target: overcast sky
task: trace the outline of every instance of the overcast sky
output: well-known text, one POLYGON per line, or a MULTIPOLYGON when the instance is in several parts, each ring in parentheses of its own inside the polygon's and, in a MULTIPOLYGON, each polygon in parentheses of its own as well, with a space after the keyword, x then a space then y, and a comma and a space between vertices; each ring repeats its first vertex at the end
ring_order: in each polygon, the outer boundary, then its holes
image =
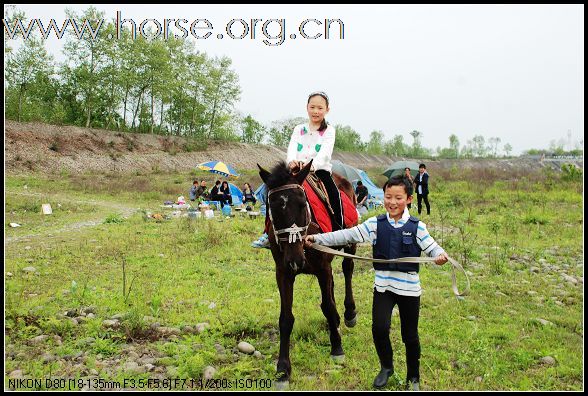
MULTIPOLYGON (((188 29, 193 21, 206 18, 213 27, 212 36, 196 41, 196 47, 210 55, 231 57, 243 93, 235 108, 265 124, 288 117, 306 116, 306 102, 309 92, 320 90, 327 92, 331 100, 331 110, 327 117, 328 122, 352 126, 367 141, 372 130, 381 130, 389 140, 396 134, 403 134, 405 143, 412 143, 411 130, 422 131, 424 147, 432 148, 449 146, 449 135, 456 134, 462 146, 476 135, 501 138, 500 148, 510 142, 514 155, 530 148, 548 148, 551 142, 571 142, 567 150, 583 139, 584 123, 584 5, 282 5, 278 6, 256 5, 99 5, 95 8, 105 11, 105 19, 115 18, 119 10, 123 18, 132 19, 138 24, 151 17, 164 26, 164 19, 187 19, 179 24, 188 29), (283 19, 285 41, 280 45, 266 45, 264 41, 276 44, 278 39, 267 39, 263 32, 263 23, 270 19, 283 19), (251 29, 244 39, 230 39, 225 27, 233 19, 246 21, 251 29), (344 39, 340 38, 338 24, 331 25, 329 40, 324 37, 325 19, 340 19, 344 26, 344 39), (322 22, 309 21, 304 31, 308 38, 323 33, 318 39, 304 39, 299 31, 299 24, 308 19, 322 22), (259 19, 252 39, 251 19, 259 19)), ((65 18, 64 7, 82 11, 90 5, 17 5, 31 19, 40 18, 46 26, 53 17, 60 27, 65 18)), ((53 33, 45 47, 62 62, 61 46, 64 40, 58 40, 53 33)), ((266 25, 268 35, 279 36, 282 26, 278 21, 266 25)), ((243 32, 242 21, 235 21, 231 31, 235 38, 243 32)), ((204 35, 208 30, 200 29, 197 34, 204 35)))

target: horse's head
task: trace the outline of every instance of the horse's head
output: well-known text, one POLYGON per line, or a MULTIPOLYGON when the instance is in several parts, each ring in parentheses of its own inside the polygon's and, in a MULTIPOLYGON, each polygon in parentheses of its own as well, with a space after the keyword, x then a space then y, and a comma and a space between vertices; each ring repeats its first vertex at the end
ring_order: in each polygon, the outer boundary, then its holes
POLYGON ((302 184, 306 178, 312 165, 311 161, 298 172, 292 173, 285 163, 281 162, 269 172, 264 169, 258 164, 260 176, 268 188, 268 212, 273 228, 270 232, 270 240, 272 245, 277 245, 282 253, 283 263, 288 266, 295 272, 304 266, 305 262, 303 244, 303 238, 306 234, 311 219, 304 190, 302 184))

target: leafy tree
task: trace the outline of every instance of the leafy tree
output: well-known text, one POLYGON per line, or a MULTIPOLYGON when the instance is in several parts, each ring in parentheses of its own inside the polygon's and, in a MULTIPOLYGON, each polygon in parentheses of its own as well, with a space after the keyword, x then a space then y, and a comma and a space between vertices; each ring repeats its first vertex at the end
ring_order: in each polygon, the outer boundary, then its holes
POLYGON ((249 115, 242 119, 241 124, 241 128, 242 132, 241 141, 245 143, 258 144, 262 141, 265 136, 265 129, 263 125, 257 121, 250 115, 249 115))
MULTIPOLYGON (((41 40, 31 36, 29 39, 25 40, 16 53, 12 54, 8 54, 5 73, 8 90, 7 94, 9 103, 17 104, 14 106, 9 106, 7 110, 7 116, 11 118, 15 118, 19 121, 23 120, 24 111, 23 104, 27 105, 26 110, 30 116, 33 103, 39 103, 41 98, 37 96, 30 96, 34 88, 37 93, 42 92, 46 93, 52 83, 51 77, 54 71, 53 58, 46 51, 41 40)), ((36 119, 42 119, 42 115, 37 115, 36 119)), ((30 117, 25 117, 25 119, 30 119, 30 117)), ((54 97, 49 99, 51 102, 54 97)))
POLYGON ((413 137, 413 142, 412 149, 410 155, 417 157, 421 155, 422 153, 421 141, 420 140, 423 135, 420 131, 414 130, 409 134, 413 137))
POLYGON ((401 135, 395 135, 391 141, 387 141, 384 147, 384 151, 386 155, 395 156, 402 156, 409 152, 409 148, 403 141, 404 137, 401 135))
POLYGON ((508 143, 506 143, 503 148, 503 150, 504 150, 507 157, 511 156, 510 155, 511 150, 512 152, 512 146, 508 143))
POLYGON ((456 154, 454 149, 450 148, 442 148, 438 147, 437 150, 437 155, 439 158, 443 158, 450 159, 456 158, 456 154))
POLYGON ((485 140, 484 136, 480 135, 476 135, 472 140, 472 144, 473 154, 477 157, 486 157, 488 152, 487 148, 485 144, 485 140))
POLYGON ((297 117, 295 118, 290 118, 278 121, 274 121, 269 129, 268 136, 269 134, 269 143, 279 147, 287 147, 293 132, 294 127, 297 125, 302 124, 307 122, 307 119, 303 117, 297 117))
POLYGON ((341 151, 364 151, 364 145, 361 140, 361 136, 350 126, 345 126, 337 124, 335 125, 336 133, 336 137, 335 141, 334 148, 341 151))
POLYGON ((492 152, 492 156, 495 157, 497 157, 498 149, 498 145, 500 144, 501 140, 499 137, 491 137, 489 140, 489 148, 492 152))
POLYGON ((383 145, 384 138, 384 134, 380 131, 372 131, 370 134, 370 139, 367 145, 367 152, 370 154, 382 154, 384 143, 383 145))
POLYGON ((461 157, 466 158, 473 158, 474 156, 474 152, 473 145, 472 141, 468 141, 467 144, 462 147, 461 152, 461 157))
POLYGON ((458 137, 454 134, 451 134, 449 138, 450 144, 449 150, 450 149, 449 155, 453 154, 452 157, 446 157, 449 158, 458 158, 459 154, 459 149, 460 145, 458 137))
POLYGON ((205 99, 212 108, 208 117, 209 125, 207 138, 217 137, 220 130, 224 127, 222 122, 227 117, 221 117, 231 110, 235 102, 239 100, 240 92, 240 88, 238 84, 238 77, 236 73, 230 69, 232 61, 227 57, 213 59, 209 66, 208 75, 208 79, 204 95, 205 99))

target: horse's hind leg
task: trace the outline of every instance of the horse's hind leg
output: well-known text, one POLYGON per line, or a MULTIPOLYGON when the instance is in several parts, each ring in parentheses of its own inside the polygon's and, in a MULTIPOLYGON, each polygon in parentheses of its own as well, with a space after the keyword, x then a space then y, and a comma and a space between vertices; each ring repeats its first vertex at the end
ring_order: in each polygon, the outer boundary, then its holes
POLYGON ((340 320, 333 297, 333 279, 332 270, 330 265, 325 265, 317 275, 317 276, 321 290, 321 295, 322 299, 321 306, 322 311, 326 318, 328 323, 330 335, 331 349, 331 358, 339 360, 345 355, 342 347, 341 338, 338 327, 340 320))
MULTIPOLYGON (((347 327, 354 327, 357 322, 357 318, 355 302, 353 297, 352 282, 352 278, 354 267, 354 260, 349 258, 344 258, 342 265, 345 281, 345 297, 344 304, 345 308, 344 317, 344 322, 347 327)), ((348 247, 345 247, 344 252, 351 254, 356 254, 356 245, 354 244, 348 247)))

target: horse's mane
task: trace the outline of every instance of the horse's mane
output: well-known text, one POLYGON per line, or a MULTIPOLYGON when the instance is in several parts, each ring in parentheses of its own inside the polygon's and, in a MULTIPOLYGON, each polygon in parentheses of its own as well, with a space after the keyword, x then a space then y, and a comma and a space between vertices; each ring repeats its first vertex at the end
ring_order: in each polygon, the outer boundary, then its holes
POLYGON ((277 165, 273 167, 266 181, 266 184, 269 190, 270 189, 276 188, 286 184, 290 180, 292 176, 289 168, 284 161, 280 161, 277 165))

